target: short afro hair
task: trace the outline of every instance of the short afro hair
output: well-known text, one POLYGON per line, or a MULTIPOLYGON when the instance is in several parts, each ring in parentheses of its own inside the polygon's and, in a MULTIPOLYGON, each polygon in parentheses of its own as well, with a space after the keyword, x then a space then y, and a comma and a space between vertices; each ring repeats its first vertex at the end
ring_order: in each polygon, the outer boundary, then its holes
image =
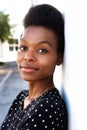
POLYGON ((64 33, 64 21, 62 13, 54 7, 48 4, 42 4, 40 5, 32 6, 27 13, 24 18, 23 22, 24 28, 26 28, 30 26, 42 26, 48 29, 49 29, 55 33, 57 37, 58 43, 58 53, 59 51, 62 55, 63 57, 64 51, 65 42, 64 33))

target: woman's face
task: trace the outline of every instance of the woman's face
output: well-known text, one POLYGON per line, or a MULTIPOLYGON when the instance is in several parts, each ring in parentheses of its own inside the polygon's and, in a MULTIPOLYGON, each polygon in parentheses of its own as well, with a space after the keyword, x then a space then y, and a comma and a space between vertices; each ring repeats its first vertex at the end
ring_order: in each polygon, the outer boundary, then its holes
POLYGON ((24 30, 23 35, 22 35, 18 46, 17 59, 18 68, 21 75, 24 80, 29 81, 37 81, 45 79, 51 77, 49 76, 53 76, 53 74, 56 64, 58 64, 59 57, 58 56, 57 50, 58 46, 57 39, 54 33, 51 31, 43 27, 34 26, 30 26, 24 30))

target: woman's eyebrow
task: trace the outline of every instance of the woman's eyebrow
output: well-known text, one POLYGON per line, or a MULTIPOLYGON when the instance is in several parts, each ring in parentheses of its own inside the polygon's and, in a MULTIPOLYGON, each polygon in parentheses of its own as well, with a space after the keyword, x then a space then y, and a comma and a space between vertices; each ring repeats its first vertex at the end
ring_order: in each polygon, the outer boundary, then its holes
POLYGON ((52 47, 53 47, 51 42, 48 40, 44 40, 42 41, 41 41, 37 44, 47 44, 51 46, 52 47))
MULTIPOLYGON (((48 40, 43 40, 41 41, 40 41, 36 44, 47 44, 52 47, 53 47, 52 43, 48 40)), ((25 38, 20 37, 20 40, 26 43, 27 43, 29 42, 24 39, 25 38)))
POLYGON ((22 42, 27 43, 29 42, 24 39, 25 38, 20 37, 20 41, 24 41, 22 42))

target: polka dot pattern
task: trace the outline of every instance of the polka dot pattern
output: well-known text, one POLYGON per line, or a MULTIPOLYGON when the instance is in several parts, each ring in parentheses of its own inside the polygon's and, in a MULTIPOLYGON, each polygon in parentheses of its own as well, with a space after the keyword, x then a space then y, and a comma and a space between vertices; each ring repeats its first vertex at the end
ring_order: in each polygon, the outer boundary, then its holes
POLYGON ((28 94, 28 90, 25 90, 20 93, 14 101, 3 123, 0 129, 1 130, 42 130, 40 129, 45 130, 67 130, 67 115, 65 106, 64 102, 61 97, 57 88, 55 88, 46 92, 41 96, 35 100, 33 100, 24 110, 23 108, 23 104, 24 100, 28 94))

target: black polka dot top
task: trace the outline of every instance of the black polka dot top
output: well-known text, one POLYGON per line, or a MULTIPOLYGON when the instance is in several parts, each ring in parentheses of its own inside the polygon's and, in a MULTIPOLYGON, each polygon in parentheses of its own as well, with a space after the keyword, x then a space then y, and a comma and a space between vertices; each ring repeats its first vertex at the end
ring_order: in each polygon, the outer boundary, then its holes
POLYGON ((1 130, 67 130, 67 116, 65 104, 58 91, 57 88, 53 88, 53 89, 46 92, 41 96, 35 100, 33 100, 24 110, 23 108, 23 104, 24 100, 28 95, 28 90, 25 90, 20 93, 14 101, 3 123, 0 129, 1 130))

